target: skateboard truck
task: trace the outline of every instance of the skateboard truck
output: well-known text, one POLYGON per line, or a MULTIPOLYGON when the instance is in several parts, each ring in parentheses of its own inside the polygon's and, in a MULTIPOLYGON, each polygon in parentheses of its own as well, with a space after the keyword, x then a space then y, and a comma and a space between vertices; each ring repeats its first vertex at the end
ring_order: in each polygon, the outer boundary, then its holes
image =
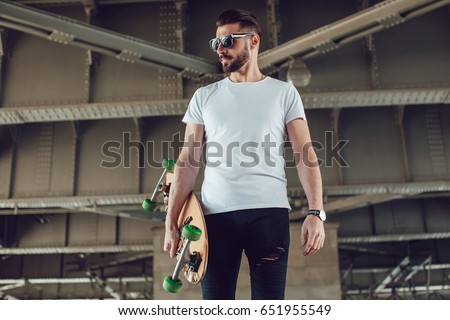
POLYGON ((179 257, 172 276, 167 276, 164 280, 163 284, 163 288, 167 291, 172 293, 176 293, 180 291, 182 284, 181 280, 179 279, 179 275, 182 269, 182 266, 188 262, 190 266, 191 259, 188 261, 185 260, 185 256, 191 242, 192 241, 196 241, 200 239, 202 232, 200 229, 192 225, 188 224, 183 227, 182 233, 182 237, 186 239, 180 252, 179 257))
POLYGON ((189 270, 194 271, 192 272, 197 272, 202 261, 200 254, 197 252, 193 252, 190 256, 189 262, 188 264, 189 270))
POLYGON ((164 180, 166 175, 168 172, 173 173, 175 165, 174 161, 168 158, 164 158, 162 164, 162 168, 163 166, 164 170, 151 196, 151 198, 147 198, 143 201, 142 206, 146 211, 154 212, 157 208, 157 203, 154 201, 159 191, 160 192, 169 193, 169 186, 165 184, 164 180))

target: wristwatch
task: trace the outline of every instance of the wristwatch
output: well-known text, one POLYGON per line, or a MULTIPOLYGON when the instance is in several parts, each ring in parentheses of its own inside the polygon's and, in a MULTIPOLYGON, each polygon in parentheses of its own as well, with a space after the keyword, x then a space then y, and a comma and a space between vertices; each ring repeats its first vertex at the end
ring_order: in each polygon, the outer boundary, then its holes
POLYGON ((317 217, 321 220, 324 221, 326 220, 326 214, 324 210, 320 210, 310 209, 307 214, 308 215, 313 215, 317 217))

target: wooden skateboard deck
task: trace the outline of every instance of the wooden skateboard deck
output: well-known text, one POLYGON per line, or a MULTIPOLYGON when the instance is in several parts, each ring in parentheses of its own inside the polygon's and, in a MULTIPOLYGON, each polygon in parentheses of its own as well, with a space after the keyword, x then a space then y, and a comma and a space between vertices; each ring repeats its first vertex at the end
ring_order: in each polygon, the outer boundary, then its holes
MULTIPOLYGON (((172 276, 168 276, 164 279, 163 286, 166 291, 176 293, 181 289, 182 283, 179 278, 179 274, 183 273, 185 277, 190 283, 197 284, 204 278, 206 272, 208 257, 208 238, 204 216, 201 206, 194 192, 191 192, 183 206, 178 219, 178 227, 181 235, 177 250, 177 262, 172 276)), ((150 198, 144 199, 142 206, 146 211, 154 212, 158 208, 158 204, 155 200, 159 192, 164 194, 165 211, 167 212, 170 191, 170 187, 173 179, 173 171, 176 165, 174 161, 169 159, 165 158, 162 163, 164 170, 150 198)))
MULTIPOLYGON (((202 280, 206 272, 208 257, 208 238, 204 216, 200 203, 194 192, 191 192, 181 211, 178 221, 178 225, 180 234, 185 224, 190 224, 199 228, 202 232, 199 240, 191 242, 189 248, 190 261, 184 265, 183 272, 186 278, 190 283, 197 284, 202 280)), ((166 185, 168 185, 172 182, 173 174, 169 172, 166 175, 166 185)), ((179 255, 183 244, 187 239, 182 239, 178 247, 178 253, 179 255)), ((179 259, 183 257, 178 257, 179 259)))

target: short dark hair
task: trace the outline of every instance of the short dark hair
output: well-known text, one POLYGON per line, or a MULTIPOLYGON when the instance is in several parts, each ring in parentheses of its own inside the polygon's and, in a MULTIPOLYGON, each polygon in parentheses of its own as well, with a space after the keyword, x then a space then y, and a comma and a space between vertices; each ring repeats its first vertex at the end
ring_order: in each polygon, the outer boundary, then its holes
POLYGON ((241 28, 247 28, 256 33, 260 38, 262 34, 260 27, 256 17, 253 14, 246 10, 240 9, 230 9, 221 13, 216 22, 216 27, 222 26, 227 24, 238 23, 241 28))

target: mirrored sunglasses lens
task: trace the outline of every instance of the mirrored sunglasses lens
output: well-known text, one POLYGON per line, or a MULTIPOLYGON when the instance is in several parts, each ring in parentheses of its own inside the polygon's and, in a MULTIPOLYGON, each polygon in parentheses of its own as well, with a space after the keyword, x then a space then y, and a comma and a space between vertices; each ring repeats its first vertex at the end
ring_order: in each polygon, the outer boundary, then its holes
POLYGON ((218 48, 220 40, 217 38, 210 40, 210 46, 212 50, 212 51, 216 52, 218 48))
POLYGON ((228 48, 230 48, 231 47, 233 43, 233 39, 231 35, 228 35, 223 37, 222 36, 221 40, 223 47, 228 48))

